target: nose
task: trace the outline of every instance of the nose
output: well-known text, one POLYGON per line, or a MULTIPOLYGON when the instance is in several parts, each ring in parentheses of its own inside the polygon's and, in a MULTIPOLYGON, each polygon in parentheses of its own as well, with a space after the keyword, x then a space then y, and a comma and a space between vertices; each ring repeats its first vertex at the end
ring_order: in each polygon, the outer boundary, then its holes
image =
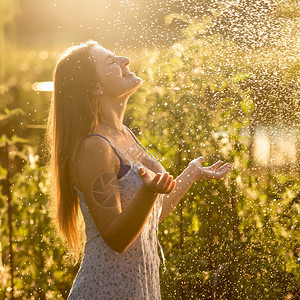
POLYGON ((121 61, 121 66, 124 67, 130 64, 131 61, 130 60, 128 57, 120 57, 121 61))

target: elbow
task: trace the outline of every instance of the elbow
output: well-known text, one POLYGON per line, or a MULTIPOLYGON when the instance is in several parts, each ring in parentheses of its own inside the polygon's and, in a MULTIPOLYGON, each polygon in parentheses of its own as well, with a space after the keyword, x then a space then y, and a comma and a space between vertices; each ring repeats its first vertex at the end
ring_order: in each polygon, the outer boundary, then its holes
POLYGON ((118 230, 114 228, 111 227, 113 226, 108 226, 106 231, 102 232, 102 237, 104 241, 108 246, 110 248, 116 252, 121 253, 123 253, 129 248, 133 241, 131 238, 126 235, 126 232, 118 230))
POLYGON ((111 249, 120 254, 125 252, 126 251, 128 247, 122 247, 122 245, 110 244, 112 243, 108 244, 107 242, 107 244, 111 249))
POLYGON ((123 253, 129 248, 127 247, 122 247, 124 248, 120 248, 113 250, 121 254, 122 253, 123 253))
POLYGON ((108 238, 108 237, 103 238, 103 239, 108 246, 110 248, 116 252, 120 253, 120 254, 125 252, 128 248, 131 245, 126 245, 124 242, 112 237, 108 238))

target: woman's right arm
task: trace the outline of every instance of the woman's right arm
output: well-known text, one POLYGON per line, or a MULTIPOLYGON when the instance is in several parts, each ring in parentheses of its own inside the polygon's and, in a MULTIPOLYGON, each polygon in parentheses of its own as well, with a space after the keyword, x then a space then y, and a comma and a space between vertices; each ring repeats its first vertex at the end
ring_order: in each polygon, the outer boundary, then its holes
POLYGON ((172 177, 167 172, 163 175, 157 173, 153 178, 145 171, 139 168, 138 173, 144 183, 128 206, 122 210, 121 205, 117 174, 119 167, 119 161, 113 149, 106 141, 96 137, 85 140, 80 150, 76 165, 78 172, 76 183, 79 189, 83 192, 87 204, 98 230, 102 237, 109 247, 118 252, 122 253, 134 242, 144 227, 158 197, 159 193, 168 193, 172 192, 175 186, 175 182, 172 177))

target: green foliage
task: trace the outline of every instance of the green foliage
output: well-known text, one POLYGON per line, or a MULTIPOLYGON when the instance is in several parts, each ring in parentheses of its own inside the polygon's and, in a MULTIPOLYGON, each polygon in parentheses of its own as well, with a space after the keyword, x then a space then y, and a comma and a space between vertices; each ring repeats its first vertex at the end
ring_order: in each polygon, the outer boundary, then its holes
MULTIPOLYGON (((276 95, 283 97, 289 92, 288 101, 296 103, 298 92, 291 82, 296 81, 300 63, 289 64, 284 58, 277 61, 276 54, 267 49, 260 53, 245 53, 235 44, 216 35, 203 37, 211 21, 210 17, 201 21, 186 16, 177 15, 167 17, 167 23, 177 18, 186 23, 182 41, 165 50, 144 52, 142 65, 137 71, 146 82, 133 96, 128 107, 127 121, 141 134, 140 139, 156 156, 173 176, 179 175, 193 158, 204 156, 208 165, 219 159, 233 164, 233 169, 224 181, 199 182, 194 184, 179 206, 160 226, 160 240, 165 251, 167 271, 161 273, 161 287, 163 299, 212 299, 214 295, 219 299, 273 299, 297 297, 300 291, 299 252, 299 182, 297 174, 266 169, 254 170, 250 151, 251 136, 247 135, 247 129, 251 126, 258 99, 264 104, 274 101, 276 105, 282 103, 279 97, 275 102, 276 95), (263 85, 263 75, 275 82, 270 92, 269 86, 263 85), (274 66, 280 77, 269 77, 274 66), (279 78, 281 88, 275 90, 279 78), (283 91, 283 84, 292 86, 283 91)), ((40 134, 23 128, 27 125, 44 123, 50 96, 32 91, 31 84, 36 81, 50 80, 55 57, 44 52, 32 51, 25 53, 15 49, 17 72, 7 71, 7 80, 0 86, 1 106, 0 125, 3 134, 0 139, 0 152, 8 142, 10 153, 10 166, 5 169, 2 156, 0 162, 0 181, 10 176, 13 211, 13 246, 14 254, 15 296, 21 299, 40 298, 66 298, 79 266, 69 265, 67 255, 52 226, 49 210, 49 187, 47 171, 40 156, 40 134)), ((7 198, 1 188, 0 203, 0 234, 1 238, 0 281, 0 299, 9 297, 9 259, 7 198)))
MULTIPOLYGON (((50 299, 66 298, 73 280, 74 273, 77 271, 78 267, 68 265, 68 258, 54 229, 50 218, 49 209, 49 186, 46 169, 38 165, 39 158, 30 147, 27 147, 21 152, 28 157, 21 172, 16 173, 11 180, 12 209, 13 219, 12 225, 13 231, 14 272, 15 296, 19 299, 29 299, 33 297, 36 299, 45 299, 45 296, 50 299)), ((0 202, 1 216, 0 223, 7 226, 1 226, 2 259, 5 264, 1 269, 0 296, 1 300, 9 296, 5 289, 10 286, 8 266, 6 264, 9 259, 7 216, 7 201, 6 197, 2 196, 0 202)))
POLYGON ((12 38, 14 38, 15 28, 14 21, 18 11, 18 0, 12 0, 8 1, 4 0, 0 0, 0 81, 3 81, 7 73, 8 68, 10 63, 7 63, 11 60, 10 51, 10 43, 12 42, 12 38))
POLYGON ((260 298, 263 294, 265 299, 277 299, 291 295, 298 295, 300 290, 299 279, 299 234, 297 216, 299 209, 299 194, 299 184, 295 175, 285 176, 268 171, 255 174, 251 171, 251 160, 249 149, 251 137, 244 134, 249 126, 255 105, 252 95, 255 94, 248 83, 257 75, 241 51, 235 44, 223 40, 218 36, 200 38, 199 31, 203 27, 192 24, 185 28, 188 38, 161 52, 145 53, 150 63, 144 68, 143 73, 148 79, 140 93, 136 95, 129 109, 133 117, 132 126, 136 127, 141 134, 141 141, 148 146, 171 174, 179 175, 191 160, 203 155, 209 164, 219 159, 233 164, 233 171, 224 181, 200 182, 194 184, 179 206, 160 226, 160 239, 165 250, 167 271, 161 274, 162 294, 164 299, 210 299, 214 295, 223 299, 235 299, 260 298))

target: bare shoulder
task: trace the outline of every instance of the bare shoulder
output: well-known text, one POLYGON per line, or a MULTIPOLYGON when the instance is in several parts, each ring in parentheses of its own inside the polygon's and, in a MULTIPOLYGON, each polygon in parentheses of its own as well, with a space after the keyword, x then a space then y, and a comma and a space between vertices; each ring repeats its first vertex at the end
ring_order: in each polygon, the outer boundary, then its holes
POLYGON ((76 157, 74 162, 75 164, 74 168, 75 174, 74 174, 76 186, 83 189, 90 184, 86 184, 92 181, 97 175, 104 173, 116 173, 119 165, 119 161, 117 156, 111 145, 107 141, 102 138, 96 136, 87 138, 82 142, 78 149, 76 157))
POLYGON ((97 228, 104 241, 111 247, 111 235, 109 230, 109 225, 115 217, 119 215, 122 211, 119 190, 119 185, 117 175, 117 166, 119 162, 118 158, 111 145, 105 140, 99 137, 89 137, 84 140, 80 146, 75 160, 76 170, 75 184, 83 194, 86 203, 97 228))
POLYGON ((100 153, 113 154, 114 151, 108 141, 107 141, 102 138, 95 136, 90 136, 92 137, 85 138, 81 144, 78 150, 79 150, 78 153, 79 155, 84 157, 96 155, 96 156, 100 153))

